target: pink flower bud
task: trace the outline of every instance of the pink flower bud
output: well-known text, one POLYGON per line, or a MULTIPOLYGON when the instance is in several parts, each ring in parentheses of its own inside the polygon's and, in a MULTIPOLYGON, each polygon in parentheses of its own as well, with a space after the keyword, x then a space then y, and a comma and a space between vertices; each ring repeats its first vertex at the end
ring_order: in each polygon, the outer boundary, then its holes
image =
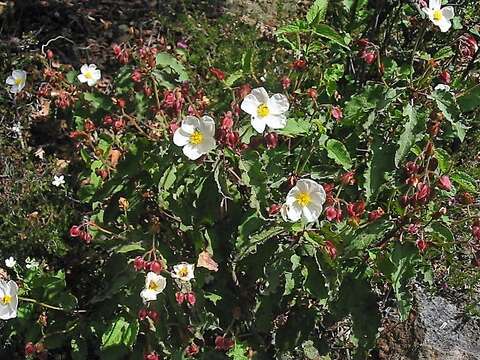
POLYGON ((343 113, 341 108, 337 106, 333 106, 331 110, 331 114, 334 119, 338 121, 342 119, 343 117, 343 113))
POLYGON ((439 188, 447 191, 451 191, 452 187, 452 184, 450 178, 446 175, 442 175, 438 180, 438 186, 439 188))

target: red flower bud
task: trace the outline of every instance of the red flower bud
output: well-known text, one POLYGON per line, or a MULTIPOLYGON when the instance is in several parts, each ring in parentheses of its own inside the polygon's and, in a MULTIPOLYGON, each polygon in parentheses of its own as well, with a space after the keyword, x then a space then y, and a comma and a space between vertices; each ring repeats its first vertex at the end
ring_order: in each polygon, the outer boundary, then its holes
POLYGON ((145 261, 141 256, 137 256, 134 260, 133 264, 134 268, 136 271, 140 271, 144 269, 145 265, 145 261))
POLYGON ((337 210, 332 206, 325 208, 325 214, 328 221, 332 221, 336 219, 337 217, 337 210))
POLYGON ((24 353, 25 351, 25 356, 28 356, 34 354, 36 350, 34 344, 32 342, 28 342, 25 344, 24 353))
POLYGON ((327 194, 332 192, 334 190, 335 186, 333 183, 324 183, 323 185, 322 183, 322 188, 323 186, 324 190, 327 194))
POLYGON ((132 71, 131 77, 132 81, 137 82, 141 82, 143 76, 140 70, 136 69, 132 71))
POLYGON ((189 304, 193 306, 196 302, 196 298, 195 293, 191 292, 190 292, 186 294, 186 299, 189 304))
POLYGON ((54 57, 54 54, 52 50, 48 49, 46 53, 47 58, 50 60, 54 57))
POLYGON ((328 239, 325 243, 325 250, 329 256, 333 259, 335 259, 337 255, 337 250, 334 244, 329 240, 328 239))
POLYGON ((408 175, 416 174, 418 172, 419 168, 419 167, 415 162, 411 161, 410 161, 405 164, 405 169, 408 175))
POLYGON ((157 274, 158 274, 163 270, 163 266, 160 262, 156 261, 152 261, 150 264, 149 269, 150 267, 150 271, 155 272, 157 274))
POLYGON ((375 52, 377 51, 364 49, 359 53, 360 58, 368 64, 370 65, 374 63, 375 62, 377 58, 377 53, 375 52))
POLYGON ((75 225, 73 225, 70 229, 70 236, 73 237, 78 237, 80 235, 81 231, 80 227, 75 225))
POLYGON ((423 252, 427 249, 428 245, 428 243, 423 239, 419 239, 416 241, 416 245, 418 249, 422 252, 423 252))
POLYGON ((147 315, 153 322, 157 322, 159 320, 159 316, 160 316, 158 312, 154 310, 149 310, 147 315))
POLYGON ((266 143, 267 148, 269 149, 273 149, 277 147, 278 143, 278 134, 273 132, 272 132, 264 134, 264 138, 266 143))
POLYGON ((355 176, 355 171, 349 171, 341 176, 340 179, 341 183, 346 186, 349 185, 354 185, 356 181, 355 176))
POLYGON ((91 243, 92 239, 92 235, 85 231, 81 231, 80 235, 80 239, 87 245, 91 243))
POLYGON ((125 108, 126 104, 126 100, 122 98, 119 98, 117 101, 117 105, 121 108, 123 108, 121 109, 125 108))
POLYGON ((141 308, 138 313, 138 319, 142 321, 146 319, 148 313, 147 309, 143 308, 141 308))
POLYGON ((309 88, 308 90, 307 88, 307 95, 312 99, 316 99, 318 95, 318 94, 317 90, 313 88, 309 88))
POLYGON ((96 127, 94 123, 89 119, 86 119, 84 122, 84 127, 85 131, 90 132, 94 131, 96 127))
POLYGON ((452 187, 452 185, 451 181, 449 177, 445 175, 442 175, 438 180, 438 186, 439 188, 447 191, 451 191, 452 187))
POLYGON ((210 68, 209 69, 210 73, 212 73, 218 80, 223 81, 225 78, 225 73, 221 70, 217 68, 213 67, 212 67, 210 68))
POLYGON ((446 69, 439 74, 439 78, 442 83, 447 85, 451 83, 451 76, 450 74, 446 69))
POLYGON ((159 357, 157 353, 156 352, 152 352, 150 353, 145 355, 144 358, 146 360, 159 360, 159 357))
POLYGON ((342 119, 343 117, 343 113, 341 108, 337 106, 333 106, 331 110, 331 114, 334 119, 338 121, 342 119))
POLYGON ((267 210, 269 216, 273 216, 277 214, 281 209, 282 206, 278 204, 272 204, 267 210))
POLYGON ((183 304, 183 303, 185 300, 185 294, 184 294, 181 292, 177 292, 175 295, 176 300, 179 305, 183 304))
POLYGON ((113 125, 116 131, 119 131, 123 129, 125 125, 125 123, 123 119, 119 119, 114 121, 113 125))
POLYGON ((252 89, 252 87, 248 84, 243 84, 240 88, 238 92, 238 96, 240 100, 244 98, 247 95, 251 93, 252 89))
POLYGON ((146 85, 144 85, 143 90, 144 94, 146 97, 150 97, 153 93, 153 92, 152 88, 146 85))
POLYGON ((235 131, 229 131, 226 136, 226 142, 227 146, 233 149, 234 148, 235 148, 239 140, 239 133, 235 131))
POLYGON ((234 346, 234 343, 232 339, 224 337, 225 336, 217 336, 215 340, 215 349, 219 351, 227 351, 234 346))
POLYGON ((417 193, 413 196, 415 196, 415 200, 419 202, 425 202, 427 201, 429 197, 431 192, 430 188, 427 184, 423 183, 420 182, 417 187, 417 193))
POLYGON ((419 229, 419 225, 415 223, 410 223, 407 228, 407 232, 412 235, 416 235, 417 234, 419 229))
POLYGON ((281 79, 281 83, 284 90, 288 89, 290 87, 291 83, 291 81, 289 77, 287 76, 283 76, 281 79))
POLYGON ((191 343, 186 349, 185 352, 187 356, 192 357, 199 353, 199 348, 195 343, 191 343))
POLYGON ((229 110, 224 116, 221 121, 221 128, 225 130, 230 130, 233 126, 234 123, 231 110, 230 112, 229 110))
POLYGON ((300 71, 304 70, 307 66, 307 64, 306 60, 302 59, 298 59, 294 61, 293 61, 291 65, 294 70, 300 71))
POLYGON ((377 220, 382 217, 385 213, 383 209, 380 206, 378 209, 371 211, 368 215, 369 221, 372 222, 377 220))
POLYGON ((113 120, 111 116, 109 115, 105 115, 103 119, 103 122, 104 126, 109 126, 113 124, 113 120))

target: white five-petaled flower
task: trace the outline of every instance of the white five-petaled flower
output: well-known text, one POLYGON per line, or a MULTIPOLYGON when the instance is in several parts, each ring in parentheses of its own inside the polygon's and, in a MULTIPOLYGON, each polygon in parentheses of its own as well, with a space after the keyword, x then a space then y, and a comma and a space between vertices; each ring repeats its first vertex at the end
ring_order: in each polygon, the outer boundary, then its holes
POLYGON ((52 185, 59 187, 65 184, 64 175, 59 175, 61 176, 54 175, 54 180, 52 181, 52 185))
POLYGON ((148 301, 152 301, 157 299, 157 295, 165 290, 166 284, 166 278, 161 275, 157 274, 154 272, 148 272, 146 277, 145 284, 145 288, 141 291, 140 295, 145 303, 148 301))
POLYGON ((14 318, 17 316, 18 298, 18 287, 16 283, 11 280, 7 282, 4 280, 0 280, 0 320, 6 320, 14 318))
POLYGON ((5 263, 6 267, 11 268, 12 268, 16 265, 16 261, 11 255, 9 258, 5 260, 5 263))
POLYGON ((280 129, 285 127, 287 122, 287 118, 285 114, 289 108, 289 103, 287 97, 282 94, 275 94, 269 98, 267 91, 262 87, 253 89, 251 93, 247 95, 241 104, 241 109, 251 115, 251 122, 252 126, 257 132, 262 133, 267 126, 272 129, 280 129))
POLYGON ((321 213, 323 208, 323 205, 326 199, 326 194, 324 188, 319 184, 312 180, 306 179, 300 179, 297 183, 287 194, 286 201, 281 210, 282 217, 286 221, 290 221, 295 222, 301 219, 307 222, 313 222, 317 220, 321 213))
POLYGON ((94 63, 89 65, 85 64, 80 68, 81 74, 78 75, 78 79, 81 83, 85 83, 86 82, 88 86, 94 86, 96 83, 101 77, 101 72, 94 63))
POLYGON ((422 9, 427 14, 429 18, 433 23, 439 27, 442 32, 446 32, 450 29, 451 25, 451 20, 454 16, 454 10, 452 6, 441 7, 441 0, 429 0, 429 6, 422 9))
POLYGON ((6 79, 6 83, 7 85, 11 85, 9 89, 10 92, 15 94, 20 92, 24 87, 25 86, 27 73, 23 70, 13 70, 11 75, 6 79))
POLYGON ((207 153, 215 147, 215 141, 214 137, 215 133, 215 127, 214 120, 208 116, 204 116, 200 119, 193 116, 188 116, 181 122, 181 127, 176 130, 173 137, 173 141, 175 145, 183 147, 183 152, 189 159, 194 160, 207 153))
POLYGON ((170 275, 174 278, 176 278, 182 281, 187 282, 193 279, 194 277, 194 266, 195 265, 184 262, 178 264, 173 267, 174 272, 170 275))

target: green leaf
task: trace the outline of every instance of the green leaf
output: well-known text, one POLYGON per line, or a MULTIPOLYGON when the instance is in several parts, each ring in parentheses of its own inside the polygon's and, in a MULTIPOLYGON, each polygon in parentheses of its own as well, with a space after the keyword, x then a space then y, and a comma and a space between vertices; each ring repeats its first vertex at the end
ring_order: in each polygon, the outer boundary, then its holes
POLYGON ((436 148, 435 151, 435 157, 438 161, 438 163, 439 167, 442 172, 446 172, 449 170, 450 166, 450 156, 447 151, 441 148, 436 148))
POLYGON ((380 188, 386 181, 385 177, 386 173, 394 169, 395 165, 393 159, 395 150, 391 144, 386 144, 384 140, 379 137, 375 137, 371 147, 371 157, 367 164, 367 169, 364 176, 365 178, 365 182, 364 186, 366 191, 366 196, 367 200, 376 195, 380 188))
POLYGON ((315 28, 313 32, 317 35, 332 41, 335 43, 348 50, 350 50, 350 49, 345 42, 344 38, 339 34, 332 28, 329 26, 325 24, 320 24, 315 27, 315 28))
POLYGON ((241 70, 239 70, 231 74, 226 78, 224 82, 227 87, 231 87, 235 82, 243 77, 243 71, 241 70))
POLYGON ((472 111, 476 109, 480 106, 480 85, 477 85, 469 89, 459 97, 457 98, 457 102, 462 112, 467 112, 472 111))
POLYGON ((466 173, 462 171, 454 171, 450 176, 451 180, 456 183, 462 188, 465 190, 472 192, 476 192, 477 190, 477 186, 476 181, 473 177, 466 173))
POLYGON ((467 127, 459 121, 459 116, 460 112, 457 104, 454 97, 450 92, 437 90, 432 93, 432 97, 436 102, 438 109, 443 113, 445 117, 451 124, 453 130, 459 139, 463 141, 465 137, 467 127))
POLYGON ((398 143, 399 146, 395 154, 395 165, 398 167, 400 163, 409 153, 411 149, 415 142, 414 130, 417 125, 417 113, 416 109, 411 106, 413 105, 407 104, 404 109, 403 116, 408 117, 407 121, 405 125, 404 130, 400 136, 398 143))
POLYGON ((277 130, 278 134, 290 137, 295 137, 299 135, 303 135, 308 134, 313 127, 313 123, 305 119, 295 119, 291 118, 293 119, 288 119, 286 126, 284 128, 277 130))
POLYGON ((335 139, 329 139, 326 144, 327 153, 329 158, 333 159, 336 163, 340 165, 346 170, 350 169, 352 166, 352 161, 349 153, 345 146, 339 141, 335 139))
POLYGON ((329 0, 315 0, 308 11, 306 17, 307 23, 312 24, 317 18, 319 22, 324 22, 325 20, 327 10, 329 2, 329 0))
POLYGON ((385 220, 382 219, 377 221, 366 226, 365 228, 356 230, 348 236, 347 235, 346 242, 347 246, 345 248, 345 252, 352 252, 364 250, 373 243, 381 240, 386 233, 393 228, 393 224, 385 220))
POLYGON ((453 245, 454 240, 454 236, 450 229, 446 226, 440 222, 435 222, 430 225, 430 226, 433 231, 434 231, 435 235, 435 236, 440 238, 444 241, 448 242, 453 245))
POLYGON ((145 249, 140 241, 137 243, 123 245, 113 250, 116 252, 119 253, 141 252, 145 252, 145 249))
POLYGON ((235 344, 233 348, 229 350, 227 354, 231 359, 236 360, 249 360, 249 359, 246 354, 247 350, 247 346, 239 342, 235 342, 235 344))
POLYGON ((124 317, 121 316, 114 320, 102 336, 102 350, 106 350, 112 347, 123 346, 129 349, 133 346, 137 337, 139 326, 138 322, 136 319, 131 322, 126 321, 124 317))
POLYGON ((110 98, 107 96, 100 93, 88 93, 88 92, 83 95, 85 100, 90 103, 91 106, 95 109, 101 109, 107 111, 112 107, 112 103, 110 98))
POLYGON ((185 68, 176 58, 171 55, 163 52, 156 55, 156 66, 160 68, 169 68, 178 75, 177 82, 181 82, 185 81, 189 79, 188 74, 185 68))

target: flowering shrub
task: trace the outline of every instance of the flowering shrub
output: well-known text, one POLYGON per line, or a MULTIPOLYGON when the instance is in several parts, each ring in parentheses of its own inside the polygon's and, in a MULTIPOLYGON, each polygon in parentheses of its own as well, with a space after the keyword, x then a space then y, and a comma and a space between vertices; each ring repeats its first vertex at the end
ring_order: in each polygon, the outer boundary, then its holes
POLYGON ((179 359, 318 358, 336 345, 327 335, 332 327, 346 327, 345 347, 363 360, 374 346, 380 325, 380 298, 390 288, 402 319, 406 319, 412 307, 411 280, 433 281, 431 262, 465 251, 475 264, 479 262, 480 216, 476 211, 477 179, 459 167, 452 154, 474 124, 480 103, 480 89, 474 69, 478 50, 476 30, 468 33, 470 10, 441 5, 439 1, 391 4, 376 9, 361 1, 356 5, 316 0, 304 18, 275 29, 274 52, 257 54, 252 46, 229 67, 188 67, 195 50, 184 44, 174 49, 139 39, 137 43, 112 45, 112 55, 118 63, 112 70, 86 63, 80 67, 58 63, 52 51, 42 59, 42 83, 34 86, 25 70, 16 70, 5 80, 15 105, 30 96, 54 108, 59 118, 65 119, 68 135, 78 155, 73 177, 54 173, 50 184, 81 202, 82 220, 71 224, 68 237, 75 257, 54 268, 44 263, 28 263, 7 259, 8 270, 0 275, 0 316, 2 329, 13 350, 33 358, 45 358, 50 354, 67 354, 75 359, 179 359), (462 243, 454 236, 469 231, 471 236, 462 243))

